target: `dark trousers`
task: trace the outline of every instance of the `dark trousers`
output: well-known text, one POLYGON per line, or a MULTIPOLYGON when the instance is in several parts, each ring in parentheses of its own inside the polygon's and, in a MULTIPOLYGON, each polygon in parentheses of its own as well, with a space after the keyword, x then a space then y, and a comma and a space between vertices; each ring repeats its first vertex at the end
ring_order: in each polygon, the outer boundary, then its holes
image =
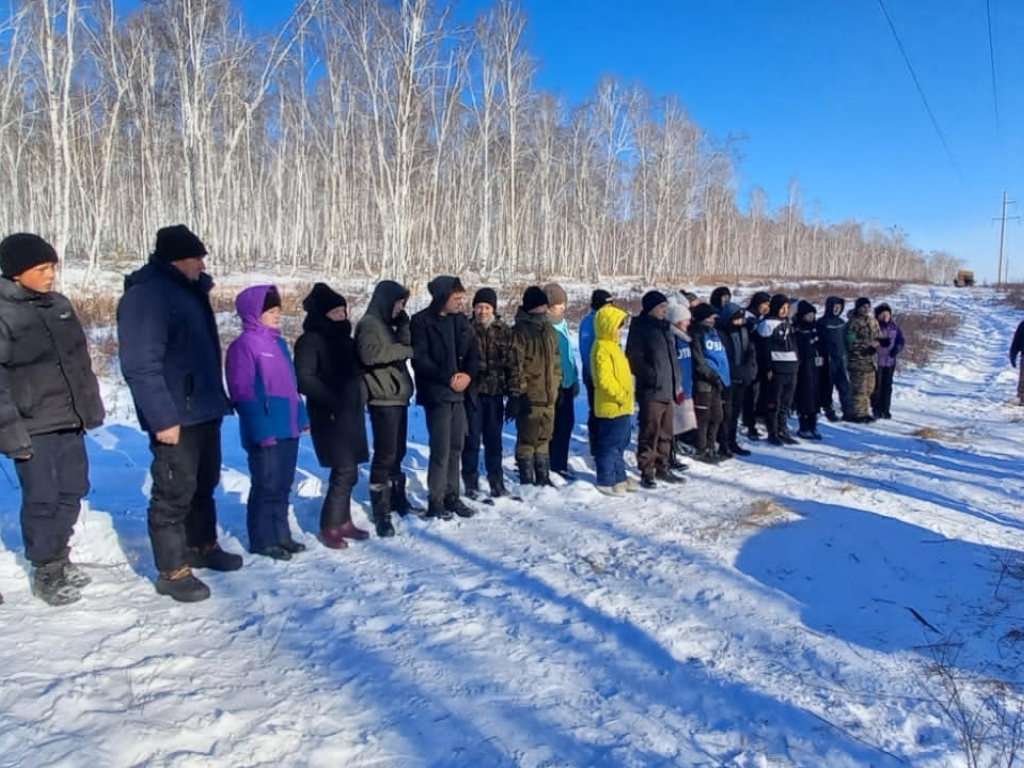
POLYGON ((672 403, 641 401, 639 405, 639 429, 637 453, 638 468, 643 475, 652 476, 658 471, 669 468, 673 434, 672 403))
POLYGON ((373 443, 373 453, 370 470, 369 481, 371 488, 379 489, 389 485, 390 481, 402 473, 401 465, 407 451, 408 407, 399 405, 391 406, 380 406, 370 405, 369 410, 373 443))
POLYGON ((758 407, 759 393, 761 385, 757 380, 744 388, 742 404, 742 425, 747 429, 756 428, 756 418, 758 414, 757 405, 758 407))
POLYGON ((846 358, 829 356, 828 377, 829 385, 827 394, 823 402, 826 408, 832 406, 832 387, 839 394, 840 406, 845 415, 852 412, 851 387, 846 358))
POLYGON ((595 463, 596 471, 596 485, 606 487, 613 486, 617 483, 626 481, 626 468, 624 453, 630 441, 632 416, 628 415, 611 418, 597 418, 595 463))
POLYGON ((466 436, 466 413, 464 403, 460 402, 444 402, 425 407, 426 423, 429 436, 428 489, 431 501, 442 503, 447 498, 458 496, 459 490, 459 474, 460 460, 466 436))
POLYGON ((716 388, 709 391, 694 391, 694 405, 697 422, 697 430, 696 447, 699 453, 715 450, 718 432, 723 420, 723 413, 722 392, 716 388))
POLYGON ((292 540, 288 522, 288 501, 295 474, 299 440, 295 438, 278 440, 274 445, 247 449, 251 483, 247 504, 247 525, 251 552, 255 552, 278 546, 282 542, 292 540))
POLYGON ((485 467, 488 479, 497 479, 502 477, 502 439, 504 408, 502 395, 478 395, 474 400, 465 402, 465 410, 467 427, 465 443, 461 456, 462 476, 467 490, 478 488, 479 476, 480 446, 483 442, 485 467))
POLYGON ((83 433, 78 431, 65 431, 32 436, 32 455, 30 459, 14 461, 22 492, 21 523, 26 559, 37 567, 67 558, 68 544, 79 514, 81 498, 89 491, 88 462, 83 433))
POLYGON ((187 564, 187 547, 201 548, 217 542, 216 511, 213 495, 220 478, 221 464, 221 423, 220 419, 181 428, 178 445, 166 445, 151 438, 150 447, 153 457, 151 468, 152 484, 148 518, 149 532, 157 568, 162 573, 172 572, 187 564))
POLYGON ((594 408, 595 404, 595 391, 592 379, 584 378, 584 383, 588 405, 588 419, 587 424, 590 455, 596 457, 596 455, 599 427, 599 421, 595 414, 594 408))
POLYGON ((748 387, 742 384, 733 383, 722 392, 722 422, 718 432, 718 442, 720 446, 727 448, 738 444, 738 431, 739 421, 747 394, 748 387))
POLYGON ((358 480, 358 464, 353 463, 345 465, 333 467, 328 478, 328 489, 323 502, 320 519, 320 530, 326 530, 338 528, 351 520, 351 498, 352 492, 358 480))
POLYGON ((772 379, 767 383, 766 408, 766 419, 769 435, 780 437, 789 433, 788 426, 788 418, 791 410, 796 388, 796 373, 774 373, 772 379))
POLYGON ((893 382, 895 366, 889 367, 879 367, 876 371, 876 382, 874 391, 871 398, 872 412, 878 416, 886 415, 890 413, 891 406, 893 382))
POLYGON ((575 424, 575 401, 572 388, 562 388, 560 396, 556 403, 553 429, 550 446, 551 466, 551 471, 561 472, 568 470, 568 461, 571 439, 575 424))

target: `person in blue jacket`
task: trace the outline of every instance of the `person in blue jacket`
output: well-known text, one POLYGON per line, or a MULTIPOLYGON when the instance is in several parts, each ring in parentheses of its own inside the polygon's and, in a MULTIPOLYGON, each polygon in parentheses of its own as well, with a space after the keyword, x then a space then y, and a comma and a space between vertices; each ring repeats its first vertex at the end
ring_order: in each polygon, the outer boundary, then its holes
POLYGON ((147 264, 125 279, 125 292, 116 309, 120 365, 133 399, 140 426, 150 437, 152 485, 148 515, 149 533, 159 574, 155 590, 178 601, 193 602, 209 597, 209 587, 192 574, 192 567, 228 571, 240 569, 242 557, 223 551, 217 541, 217 522, 214 491, 221 477, 221 421, 231 410, 223 382, 218 329, 208 295, 214 282, 205 272, 206 246, 188 227, 178 224, 158 230, 155 248, 147 264))
POLYGON ((690 330, 693 361, 694 391, 694 401, 697 420, 697 460, 716 465, 721 459, 716 448, 719 429, 723 419, 722 397, 731 385, 729 361, 725 348, 716 328, 717 315, 710 304, 701 303, 691 310, 693 323, 690 330))
POLYGON ((598 427, 594 409, 594 403, 595 395, 590 362, 591 354, 595 341, 595 334, 594 321, 596 314, 604 305, 615 302, 612 294, 603 289, 595 289, 591 294, 590 310, 586 316, 581 320, 578 333, 578 338, 581 361, 581 374, 586 393, 588 405, 588 439, 591 456, 595 456, 598 427))

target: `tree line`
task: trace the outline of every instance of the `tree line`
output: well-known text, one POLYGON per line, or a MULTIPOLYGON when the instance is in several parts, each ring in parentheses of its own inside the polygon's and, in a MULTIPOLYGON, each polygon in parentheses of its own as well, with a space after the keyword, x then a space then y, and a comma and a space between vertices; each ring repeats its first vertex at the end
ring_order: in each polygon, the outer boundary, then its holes
POLYGON ((181 220, 201 234, 221 270, 312 270, 327 277, 356 273, 404 280, 443 271, 503 280, 554 275, 590 280, 630 274, 649 281, 684 276, 806 276, 949 281, 959 262, 946 253, 922 253, 900 229, 851 220, 831 224, 804 210, 798 182, 792 181, 787 199, 773 209, 761 188, 741 202, 736 183, 740 140, 712 136, 692 119, 678 96, 655 97, 642 86, 604 78, 580 104, 540 89, 534 80, 538 65, 526 45, 527 16, 512 3, 501 0, 469 23, 457 19, 451 7, 435 0, 302 0, 272 33, 253 32, 229 0, 145 0, 129 13, 117 13, 112 0, 22 0, 11 5, 0 23, 0 222, 4 231, 37 231, 95 271, 135 264, 149 251, 156 228, 181 220))

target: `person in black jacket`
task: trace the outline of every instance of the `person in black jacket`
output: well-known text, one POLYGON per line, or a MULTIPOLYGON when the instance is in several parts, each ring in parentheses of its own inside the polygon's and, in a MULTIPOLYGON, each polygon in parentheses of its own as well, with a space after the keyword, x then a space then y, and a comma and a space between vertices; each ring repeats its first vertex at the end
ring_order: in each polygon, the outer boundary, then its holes
POLYGON ((818 334, 825 363, 820 372, 820 386, 819 399, 829 421, 837 421, 839 417, 834 408, 832 394, 834 388, 838 394, 841 409, 844 415, 852 413, 850 382, 847 363, 845 302, 843 298, 836 296, 829 296, 826 301, 823 316, 817 320, 818 334))
POLYGON ((757 350, 759 372, 763 372, 765 415, 768 432, 768 442, 774 445, 795 444, 799 442, 789 434, 788 417, 795 392, 798 361, 796 341, 788 315, 790 303, 789 298, 782 294, 777 294, 771 297, 768 315, 757 325, 755 341, 757 350))
MULTIPOLYGON (((1024 320, 1017 327, 1013 338, 1009 352, 1009 359, 1012 367, 1018 368, 1018 358, 1024 350, 1024 320)), ((1019 368, 1017 391, 1017 396, 1020 405, 1024 405, 1024 363, 1019 368)))
POLYGON ((799 419, 798 436, 805 439, 820 440, 822 436, 817 428, 817 419, 820 408, 821 378, 826 372, 825 361, 815 307, 807 301, 801 300, 797 306, 797 315, 794 323, 799 363, 794 403, 799 419))
POLYGON ((750 332, 746 324, 745 311, 739 304, 727 303, 722 307, 717 320, 717 330, 728 357, 730 373, 730 384, 722 394, 723 421, 718 433, 719 453, 722 457, 739 456, 748 456, 751 452, 738 444, 738 426, 747 392, 756 377, 756 351, 750 337, 750 332))
POLYGON ((34 566, 32 592, 50 605, 63 605, 79 600, 80 589, 92 581, 85 570, 69 561, 69 542, 80 511, 80 500, 89 491, 89 469, 83 434, 103 423, 104 411, 90 358, 85 333, 68 299, 53 290, 58 256, 51 245, 35 234, 17 233, 0 240, 0 452, 14 460, 22 494, 21 523, 26 559, 34 566))
POLYGON ((372 513, 377 535, 381 537, 395 536, 395 530, 391 520, 392 511, 404 516, 410 512, 420 513, 423 509, 413 505, 406 494, 406 481, 401 465, 407 451, 408 409, 415 387, 407 364, 412 355, 410 319, 405 309, 409 294, 409 290, 395 281, 385 280, 377 284, 368 306, 355 331, 355 344, 366 387, 373 440, 373 456, 370 469, 369 486, 372 513))
POLYGON ((437 276, 427 285, 433 300, 428 307, 414 315, 411 323, 413 354, 413 368, 416 378, 417 402, 424 407, 429 438, 428 488, 429 492, 428 516, 450 520, 453 514, 470 518, 476 511, 463 502, 459 496, 460 462, 467 429, 465 402, 466 391, 479 373, 479 354, 476 337, 462 308, 466 292, 458 277, 437 276))
POLYGON ((370 460, 365 421, 366 392, 357 356, 345 298, 323 283, 316 283, 302 303, 307 314, 303 324, 304 333, 296 340, 294 356, 299 392, 305 395, 313 444, 320 466, 330 469, 327 492, 324 498, 320 519, 320 541, 332 550, 347 548, 346 539, 363 540, 370 534, 353 524, 351 513, 351 494, 358 480, 358 464, 370 460))
POLYGON ((642 297, 642 312, 630 323, 626 346, 626 354, 636 381, 636 395, 639 406, 639 428, 637 458, 642 487, 655 488, 657 479, 671 483, 684 482, 685 478, 676 474, 671 468, 671 452, 673 440, 673 411, 676 395, 680 390, 680 373, 674 336, 666 319, 668 304, 665 294, 651 290, 642 297))
POLYGON ((231 409, 224 387, 219 333, 208 295, 214 282, 205 272, 206 245, 183 224, 160 228, 148 263, 125 279, 125 291, 117 310, 120 365, 131 393, 140 425, 150 436, 152 487, 148 513, 149 533, 159 574, 155 590, 181 602, 195 602, 209 597, 209 587, 192 574, 192 567, 228 571, 242 567, 242 557, 223 551, 217 541, 217 522, 214 492, 221 475, 221 422, 231 409))
MULTIPOLYGON (((763 414, 763 403, 762 388, 767 389, 763 386, 764 372, 755 369, 755 376, 745 391, 742 410, 742 423, 748 438, 753 441, 760 441, 761 435, 757 427, 757 417, 763 414)), ((766 292, 760 291, 754 293, 751 297, 746 308, 745 319, 748 333, 755 348, 755 361, 756 359, 756 339, 755 332, 758 325, 767 314, 769 310, 771 296, 766 292)))

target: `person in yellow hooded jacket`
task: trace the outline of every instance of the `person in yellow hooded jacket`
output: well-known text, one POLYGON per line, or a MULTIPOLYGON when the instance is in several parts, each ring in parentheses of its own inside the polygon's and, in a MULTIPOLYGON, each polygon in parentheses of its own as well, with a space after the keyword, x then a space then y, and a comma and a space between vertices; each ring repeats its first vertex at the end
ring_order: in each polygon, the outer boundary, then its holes
POLYGON ((594 386, 594 411, 597 428, 595 456, 597 490, 608 496, 624 496, 627 490, 635 490, 636 486, 627 480, 624 452, 630 441, 635 399, 635 386, 630 364, 620 345, 620 334, 628 318, 627 312, 609 303, 598 310, 594 318, 595 341, 591 353, 590 368, 594 386))

